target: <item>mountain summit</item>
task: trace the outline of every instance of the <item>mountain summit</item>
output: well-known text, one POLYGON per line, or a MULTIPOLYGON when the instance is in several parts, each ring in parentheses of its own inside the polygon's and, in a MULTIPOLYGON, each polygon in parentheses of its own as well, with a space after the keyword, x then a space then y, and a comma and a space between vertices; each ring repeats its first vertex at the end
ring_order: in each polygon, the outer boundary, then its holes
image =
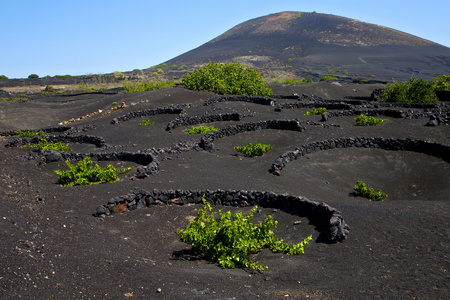
POLYGON ((437 75, 450 73, 450 48, 438 44, 401 31, 348 18, 328 14, 297 12, 282 12, 249 20, 234 27, 203 45, 166 62, 170 64, 198 65, 210 61, 228 62, 235 61, 258 68, 261 72, 277 73, 285 76, 316 77, 331 73, 338 76, 357 77, 369 77, 384 80, 408 80, 411 76, 429 79, 437 75))

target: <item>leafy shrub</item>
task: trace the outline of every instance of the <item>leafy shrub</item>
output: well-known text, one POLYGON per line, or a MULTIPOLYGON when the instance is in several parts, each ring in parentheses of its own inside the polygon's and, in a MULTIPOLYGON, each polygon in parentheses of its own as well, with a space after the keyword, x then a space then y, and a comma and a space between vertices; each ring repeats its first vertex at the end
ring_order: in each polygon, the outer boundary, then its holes
POLYGON ((138 125, 141 126, 146 126, 153 125, 156 124, 152 122, 148 119, 145 119, 138 125))
POLYGON ((44 89, 45 92, 50 93, 54 93, 55 91, 55 89, 51 86, 47 85, 44 89))
POLYGON ((305 238, 302 242, 290 246, 285 242, 274 237, 274 233, 270 228, 276 228, 278 222, 273 220, 271 216, 262 222, 255 226, 253 223, 253 216, 257 209, 257 206, 253 207, 247 215, 243 216, 242 213, 236 213, 231 221, 231 211, 225 212, 219 211, 220 221, 216 220, 210 204, 203 197, 204 209, 199 210, 195 219, 187 226, 185 230, 178 229, 177 233, 182 241, 191 244, 193 248, 200 251, 208 258, 218 262, 223 268, 234 268, 238 265, 253 270, 261 272, 269 268, 257 262, 252 261, 247 255, 257 253, 264 248, 268 248, 274 252, 281 252, 291 255, 304 254, 304 245, 308 244, 312 236, 305 238))
POLYGON ((376 193, 373 188, 368 188, 365 183, 361 181, 357 181, 357 183, 354 187, 354 189, 358 195, 365 197, 371 200, 372 201, 382 201, 388 196, 379 189, 376 193))
POLYGON ((376 118, 371 116, 367 116, 363 114, 362 114, 355 118, 354 117, 354 121, 356 121, 357 125, 360 126, 377 126, 387 121, 387 120, 376 118))
POLYGON ((213 126, 196 126, 198 127, 193 126, 193 127, 189 129, 185 129, 185 133, 188 134, 205 134, 205 133, 217 131, 218 129, 213 126))
POLYGON ((433 78, 433 80, 435 84, 435 90, 450 90, 450 75, 445 75, 443 74, 433 78))
POLYGON ((74 76, 70 75, 56 75, 53 77, 58 78, 74 78, 74 76))
POLYGON ((23 131, 19 130, 21 131, 16 131, 16 135, 17 133, 20 138, 26 138, 36 136, 43 136, 45 135, 43 131, 31 131, 25 130, 27 131, 23 131))
POLYGON ((39 138, 39 142, 37 144, 33 144, 21 146, 21 148, 39 148, 43 150, 54 150, 60 152, 64 152, 71 151, 73 150, 69 147, 63 144, 62 142, 50 143, 44 138, 39 138))
POLYGON ((327 75, 326 75, 322 77, 321 76, 320 81, 334 81, 339 79, 333 76, 327 75))
POLYGON ((310 78, 304 78, 300 80, 291 79, 287 79, 282 82, 283 84, 287 84, 291 85, 296 84, 311 83, 314 81, 310 78))
POLYGON ((36 74, 31 74, 27 77, 30 78, 38 78, 40 77, 36 74))
POLYGON ((383 91, 380 96, 380 101, 385 102, 412 103, 429 103, 433 104, 438 102, 438 99, 434 91, 436 86, 436 82, 428 82, 423 79, 411 78, 409 81, 405 82, 388 83, 388 88, 383 91))
POLYGON ((216 92, 220 94, 251 95, 255 95, 268 96, 272 95, 272 90, 265 84, 261 75, 255 68, 246 68, 242 65, 238 63, 227 63, 223 64, 215 62, 211 62, 206 65, 186 75, 182 80, 183 85, 194 90, 206 90, 216 92))
POLYGON ((241 146, 235 146, 234 149, 243 154, 250 157, 259 156, 260 156, 272 149, 272 147, 270 144, 266 145, 256 142, 254 143, 250 143, 245 146, 239 147, 241 146))
POLYGON ((70 170, 57 170, 53 171, 59 176, 59 181, 62 186, 88 185, 92 185, 104 183, 109 182, 114 182, 118 181, 117 177, 117 173, 130 171, 133 168, 118 169, 111 165, 107 165, 106 169, 101 168, 97 163, 93 167, 93 163, 90 157, 86 157, 84 160, 80 161, 75 165, 73 165, 66 159, 66 163, 70 170))
POLYGON ((305 115, 320 115, 324 113, 325 111, 326 113, 326 108, 324 107, 317 107, 319 108, 314 108, 310 111, 306 112, 305 115))
POLYGON ((8 77, 4 75, 0 75, 0 79, 8 79, 8 77))
POLYGON ((155 81, 143 82, 126 84, 124 87, 124 94, 131 93, 149 91, 154 90, 167 89, 172 87, 176 85, 176 83, 172 81, 164 81, 160 80, 162 81, 155 81))

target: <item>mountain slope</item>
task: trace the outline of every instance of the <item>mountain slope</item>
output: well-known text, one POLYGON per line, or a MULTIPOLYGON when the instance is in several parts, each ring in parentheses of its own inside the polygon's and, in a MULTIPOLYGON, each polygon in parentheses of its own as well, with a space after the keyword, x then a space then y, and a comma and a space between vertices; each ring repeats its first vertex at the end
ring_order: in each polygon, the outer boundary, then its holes
POLYGON ((427 40, 396 30, 347 18, 327 14, 294 12, 282 12, 257 18, 241 23, 214 39, 199 47, 170 60, 166 64, 177 64, 198 65, 210 60, 223 62, 236 61, 258 68, 263 72, 267 72, 307 77, 315 77, 330 73, 337 73, 337 75, 354 77, 369 76, 386 81, 392 77, 396 80, 408 79, 412 76, 430 79, 434 76, 450 72, 450 49, 427 40))

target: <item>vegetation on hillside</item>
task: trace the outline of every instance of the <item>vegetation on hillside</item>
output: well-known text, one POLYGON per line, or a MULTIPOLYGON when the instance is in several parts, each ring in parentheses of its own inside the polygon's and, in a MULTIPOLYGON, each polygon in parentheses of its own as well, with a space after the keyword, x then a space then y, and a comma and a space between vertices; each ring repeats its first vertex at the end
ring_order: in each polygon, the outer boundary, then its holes
POLYGON ((446 75, 438 75, 440 76, 434 77, 432 81, 428 81, 418 78, 412 78, 406 82, 401 82, 389 83, 380 96, 380 101, 385 102, 410 103, 424 103, 433 104, 438 102, 438 98, 436 95, 435 90, 450 90, 450 76, 446 75))
POLYGON ((265 84, 261 75, 257 70, 253 68, 245 67, 239 63, 227 63, 223 64, 216 62, 211 62, 203 67, 199 68, 192 72, 187 74, 182 80, 183 85, 194 90, 206 90, 216 92, 220 94, 249 95, 272 96, 272 90, 265 84))
POLYGON ((148 91, 155 90, 171 88, 177 84, 173 81, 167 81, 160 80, 156 81, 141 82, 135 83, 126 83, 124 86, 124 94, 131 93, 148 91))

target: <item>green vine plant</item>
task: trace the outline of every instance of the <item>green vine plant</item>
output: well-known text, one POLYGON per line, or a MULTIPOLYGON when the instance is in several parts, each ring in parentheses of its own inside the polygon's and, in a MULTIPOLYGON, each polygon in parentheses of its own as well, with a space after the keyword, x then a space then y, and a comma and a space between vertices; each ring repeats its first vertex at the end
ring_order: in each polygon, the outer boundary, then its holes
POLYGON ((219 211, 220 221, 216 220, 210 204, 203 198, 204 209, 199 209, 197 216, 184 230, 178 229, 177 234, 183 242, 190 244, 193 248, 201 252, 207 258, 217 262, 224 268, 234 268, 237 266, 247 268, 253 271, 264 272, 268 267, 250 259, 248 256, 259 252, 262 248, 268 248, 273 252, 282 252, 289 255, 296 255, 304 253, 304 246, 308 244, 313 239, 311 235, 299 243, 290 246, 284 241, 274 237, 274 233, 270 228, 276 228, 277 222, 270 216, 262 222, 257 225, 253 225, 253 216, 257 209, 255 205, 248 214, 244 216, 240 213, 234 214, 232 220, 230 211, 226 212, 219 211))
POLYGON ((148 119, 143 119, 145 120, 142 120, 140 124, 137 125, 141 126, 148 126, 156 124, 152 122, 148 119))
POLYGON ((70 170, 57 170, 53 171, 59 176, 59 181, 62 185, 60 186, 93 185, 110 182, 115 182, 119 181, 117 173, 129 172, 132 168, 131 167, 122 169, 118 169, 111 165, 109 165, 104 169, 97 164, 93 165, 93 163, 90 157, 86 157, 84 160, 80 161, 75 165, 71 164, 67 159, 66 163, 70 170))
POLYGON ((314 108, 311 110, 305 113, 305 115, 320 115, 326 112, 326 108, 324 107, 317 107, 319 108, 314 108))
POLYGON ((383 193, 379 188, 377 192, 375 192, 373 188, 368 188, 365 183, 361 181, 357 181, 357 183, 354 187, 354 189, 359 196, 365 197, 371 200, 372 201, 383 201, 387 196, 387 194, 383 193))
POLYGON ((218 129, 213 126, 193 126, 193 127, 189 129, 185 129, 185 134, 205 134, 211 132, 217 131, 218 129))
POLYGON ((43 136, 46 134, 42 131, 30 131, 26 130, 24 131, 20 130, 15 132, 20 138, 27 138, 37 136, 43 136))
POLYGON ((61 142, 51 143, 50 143, 44 138, 39 138, 39 142, 36 144, 25 145, 20 147, 21 148, 39 148, 43 150, 54 150, 60 152, 65 152, 72 151, 72 149, 61 142))
POLYGON ((354 117, 354 121, 356 121, 357 125, 360 126, 377 126, 387 121, 387 120, 382 119, 373 117, 371 116, 367 116, 363 114, 362 114, 355 118, 354 117))
POLYGON ((256 142, 253 143, 250 143, 245 146, 239 147, 241 146, 235 146, 234 149, 239 152, 242 153, 247 156, 252 157, 257 156, 261 156, 273 148, 270 144, 267 145, 256 142))

